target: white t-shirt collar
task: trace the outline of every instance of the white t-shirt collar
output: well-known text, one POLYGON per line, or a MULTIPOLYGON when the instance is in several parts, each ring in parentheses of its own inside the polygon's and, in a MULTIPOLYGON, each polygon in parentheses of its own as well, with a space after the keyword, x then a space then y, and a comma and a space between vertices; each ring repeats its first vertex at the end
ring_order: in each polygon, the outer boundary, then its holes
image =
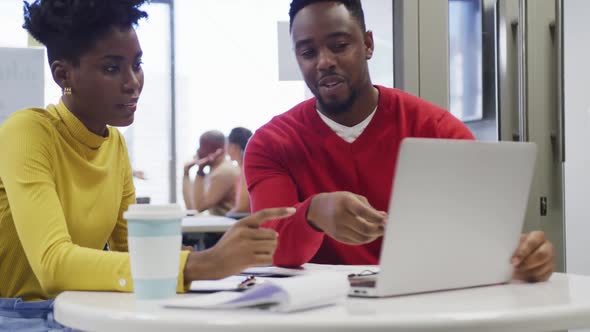
POLYGON ((347 142, 350 143, 354 142, 364 131, 374 116, 377 109, 377 105, 374 110, 361 122, 351 127, 345 126, 334 121, 329 118, 323 114, 316 108, 316 112, 318 113, 320 117, 336 134, 347 142))

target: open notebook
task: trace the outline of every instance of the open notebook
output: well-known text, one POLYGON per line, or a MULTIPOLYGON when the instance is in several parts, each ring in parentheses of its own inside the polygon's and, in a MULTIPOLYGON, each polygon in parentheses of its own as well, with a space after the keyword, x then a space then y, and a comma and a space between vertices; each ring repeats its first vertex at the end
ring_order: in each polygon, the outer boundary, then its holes
POLYGON ((344 300, 348 294, 349 284, 347 279, 342 277, 342 273, 328 272, 317 272, 308 274, 286 278, 280 278, 266 279, 262 282, 242 292, 218 292, 211 294, 179 297, 161 302, 165 307, 195 309, 225 309, 248 308, 266 308, 272 311, 283 312, 297 311, 334 304, 344 300))

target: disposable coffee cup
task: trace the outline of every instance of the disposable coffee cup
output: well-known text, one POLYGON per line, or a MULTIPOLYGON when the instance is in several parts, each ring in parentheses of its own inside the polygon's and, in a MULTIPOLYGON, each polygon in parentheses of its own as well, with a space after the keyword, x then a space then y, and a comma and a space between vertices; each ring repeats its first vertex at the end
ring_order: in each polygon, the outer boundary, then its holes
POLYGON ((178 204, 158 205, 135 204, 130 206, 123 216, 128 222, 128 243, 134 292, 136 299, 141 300, 152 300, 169 298, 175 296, 178 279, 178 274, 180 263, 181 237, 181 221, 185 213, 178 204))

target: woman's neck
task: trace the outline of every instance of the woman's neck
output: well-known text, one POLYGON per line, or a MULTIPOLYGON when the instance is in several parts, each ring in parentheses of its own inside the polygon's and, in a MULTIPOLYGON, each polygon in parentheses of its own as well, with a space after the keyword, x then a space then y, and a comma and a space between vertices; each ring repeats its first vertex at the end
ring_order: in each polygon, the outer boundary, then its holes
POLYGON ((71 98, 67 96, 63 96, 62 100, 67 109, 91 132, 99 136, 106 137, 108 132, 106 124, 100 123, 96 123, 90 119, 78 110, 80 109, 76 104, 71 98))

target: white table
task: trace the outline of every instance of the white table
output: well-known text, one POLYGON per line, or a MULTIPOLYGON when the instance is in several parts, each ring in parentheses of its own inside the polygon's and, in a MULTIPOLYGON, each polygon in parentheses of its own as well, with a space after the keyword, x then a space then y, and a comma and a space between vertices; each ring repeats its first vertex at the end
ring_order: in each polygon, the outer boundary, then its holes
MULTIPOLYGON (((350 298, 338 305, 296 313, 283 314, 254 310, 216 311, 172 309, 136 302, 132 294, 102 292, 65 292, 57 297, 54 308, 55 318, 61 323, 77 329, 99 331, 226 331, 249 332, 274 331, 362 331, 552 331, 590 327, 590 277, 561 274, 555 274, 549 282, 536 284, 511 284, 381 299, 366 299, 350 298)), ((200 296, 192 293, 178 296, 200 296)))
POLYGON ((186 217, 182 219, 182 233, 221 233, 226 231, 234 225, 238 221, 231 218, 219 216, 199 215, 200 216, 186 217))

